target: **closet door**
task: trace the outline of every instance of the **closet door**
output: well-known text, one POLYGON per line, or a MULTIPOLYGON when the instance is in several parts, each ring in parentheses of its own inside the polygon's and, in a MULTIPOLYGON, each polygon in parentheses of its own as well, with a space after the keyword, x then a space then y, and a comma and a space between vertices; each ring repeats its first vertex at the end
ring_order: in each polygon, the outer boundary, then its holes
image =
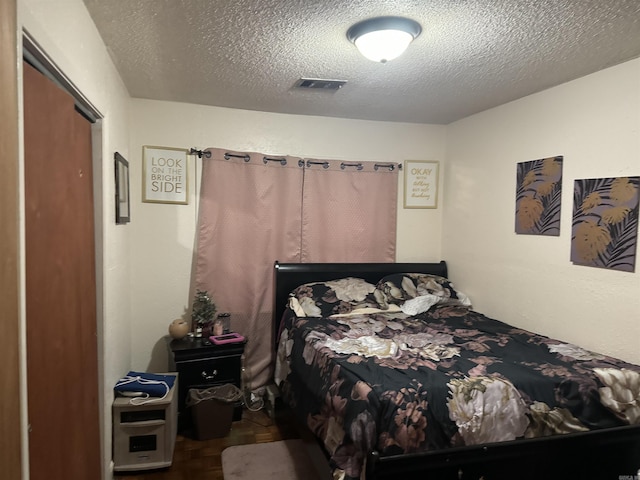
POLYGON ((91 124, 76 111, 72 97, 25 62, 24 70, 25 213, 26 259, 26 323, 30 480, 59 479, 101 479, 97 353, 96 296, 91 135, 91 124))

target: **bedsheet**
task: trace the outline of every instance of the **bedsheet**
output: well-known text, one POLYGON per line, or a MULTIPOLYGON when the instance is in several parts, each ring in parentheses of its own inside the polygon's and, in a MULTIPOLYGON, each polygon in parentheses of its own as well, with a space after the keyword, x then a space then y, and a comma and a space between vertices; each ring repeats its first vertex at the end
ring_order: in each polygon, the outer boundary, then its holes
POLYGON ((517 328, 460 305, 439 305, 413 317, 399 311, 348 314, 329 317, 299 317, 291 310, 285 311, 277 356, 276 375, 284 400, 323 442, 336 478, 348 480, 359 478, 368 452, 377 449, 381 455, 394 455, 607 428, 640 423, 640 367, 563 342, 517 328))

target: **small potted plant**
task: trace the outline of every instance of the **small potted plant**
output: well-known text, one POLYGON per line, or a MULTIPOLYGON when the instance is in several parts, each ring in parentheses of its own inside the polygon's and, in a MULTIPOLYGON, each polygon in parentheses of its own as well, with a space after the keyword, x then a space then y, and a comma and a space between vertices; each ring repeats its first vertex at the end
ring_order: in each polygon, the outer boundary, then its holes
POLYGON ((216 306, 213 302, 209 293, 205 291, 197 290, 193 301, 191 318, 193 327, 200 329, 202 335, 206 338, 211 335, 211 331, 216 310, 216 306))

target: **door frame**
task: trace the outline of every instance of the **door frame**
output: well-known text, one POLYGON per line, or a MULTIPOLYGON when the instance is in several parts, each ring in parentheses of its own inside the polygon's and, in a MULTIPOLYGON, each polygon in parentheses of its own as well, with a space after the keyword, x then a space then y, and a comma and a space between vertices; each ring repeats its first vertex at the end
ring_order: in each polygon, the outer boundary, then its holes
POLYGON ((20 202, 19 169, 20 165, 17 51, 17 0, 0 0, 0 131, 5 140, 0 143, 0 218, 3 224, 0 230, 0 275, 1 279, 0 298, 0 336, 3 340, 3 347, 0 351, 0 363, 3 367, 0 382, 0 464, 8 478, 22 479, 24 430, 22 421, 21 392, 22 339, 20 331, 21 320, 20 307, 21 289, 20 274, 20 202))

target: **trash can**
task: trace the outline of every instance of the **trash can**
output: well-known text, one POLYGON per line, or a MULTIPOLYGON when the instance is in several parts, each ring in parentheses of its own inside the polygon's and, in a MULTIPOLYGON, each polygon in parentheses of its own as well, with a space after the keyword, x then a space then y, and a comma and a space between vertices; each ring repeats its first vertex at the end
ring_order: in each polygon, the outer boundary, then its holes
POLYGON ((202 389, 193 388, 189 390, 186 401, 186 405, 190 407, 197 440, 204 440, 223 437, 229 433, 233 417, 234 405, 242 396, 241 390, 233 384, 222 384, 224 385, 215 386, 202 389))

